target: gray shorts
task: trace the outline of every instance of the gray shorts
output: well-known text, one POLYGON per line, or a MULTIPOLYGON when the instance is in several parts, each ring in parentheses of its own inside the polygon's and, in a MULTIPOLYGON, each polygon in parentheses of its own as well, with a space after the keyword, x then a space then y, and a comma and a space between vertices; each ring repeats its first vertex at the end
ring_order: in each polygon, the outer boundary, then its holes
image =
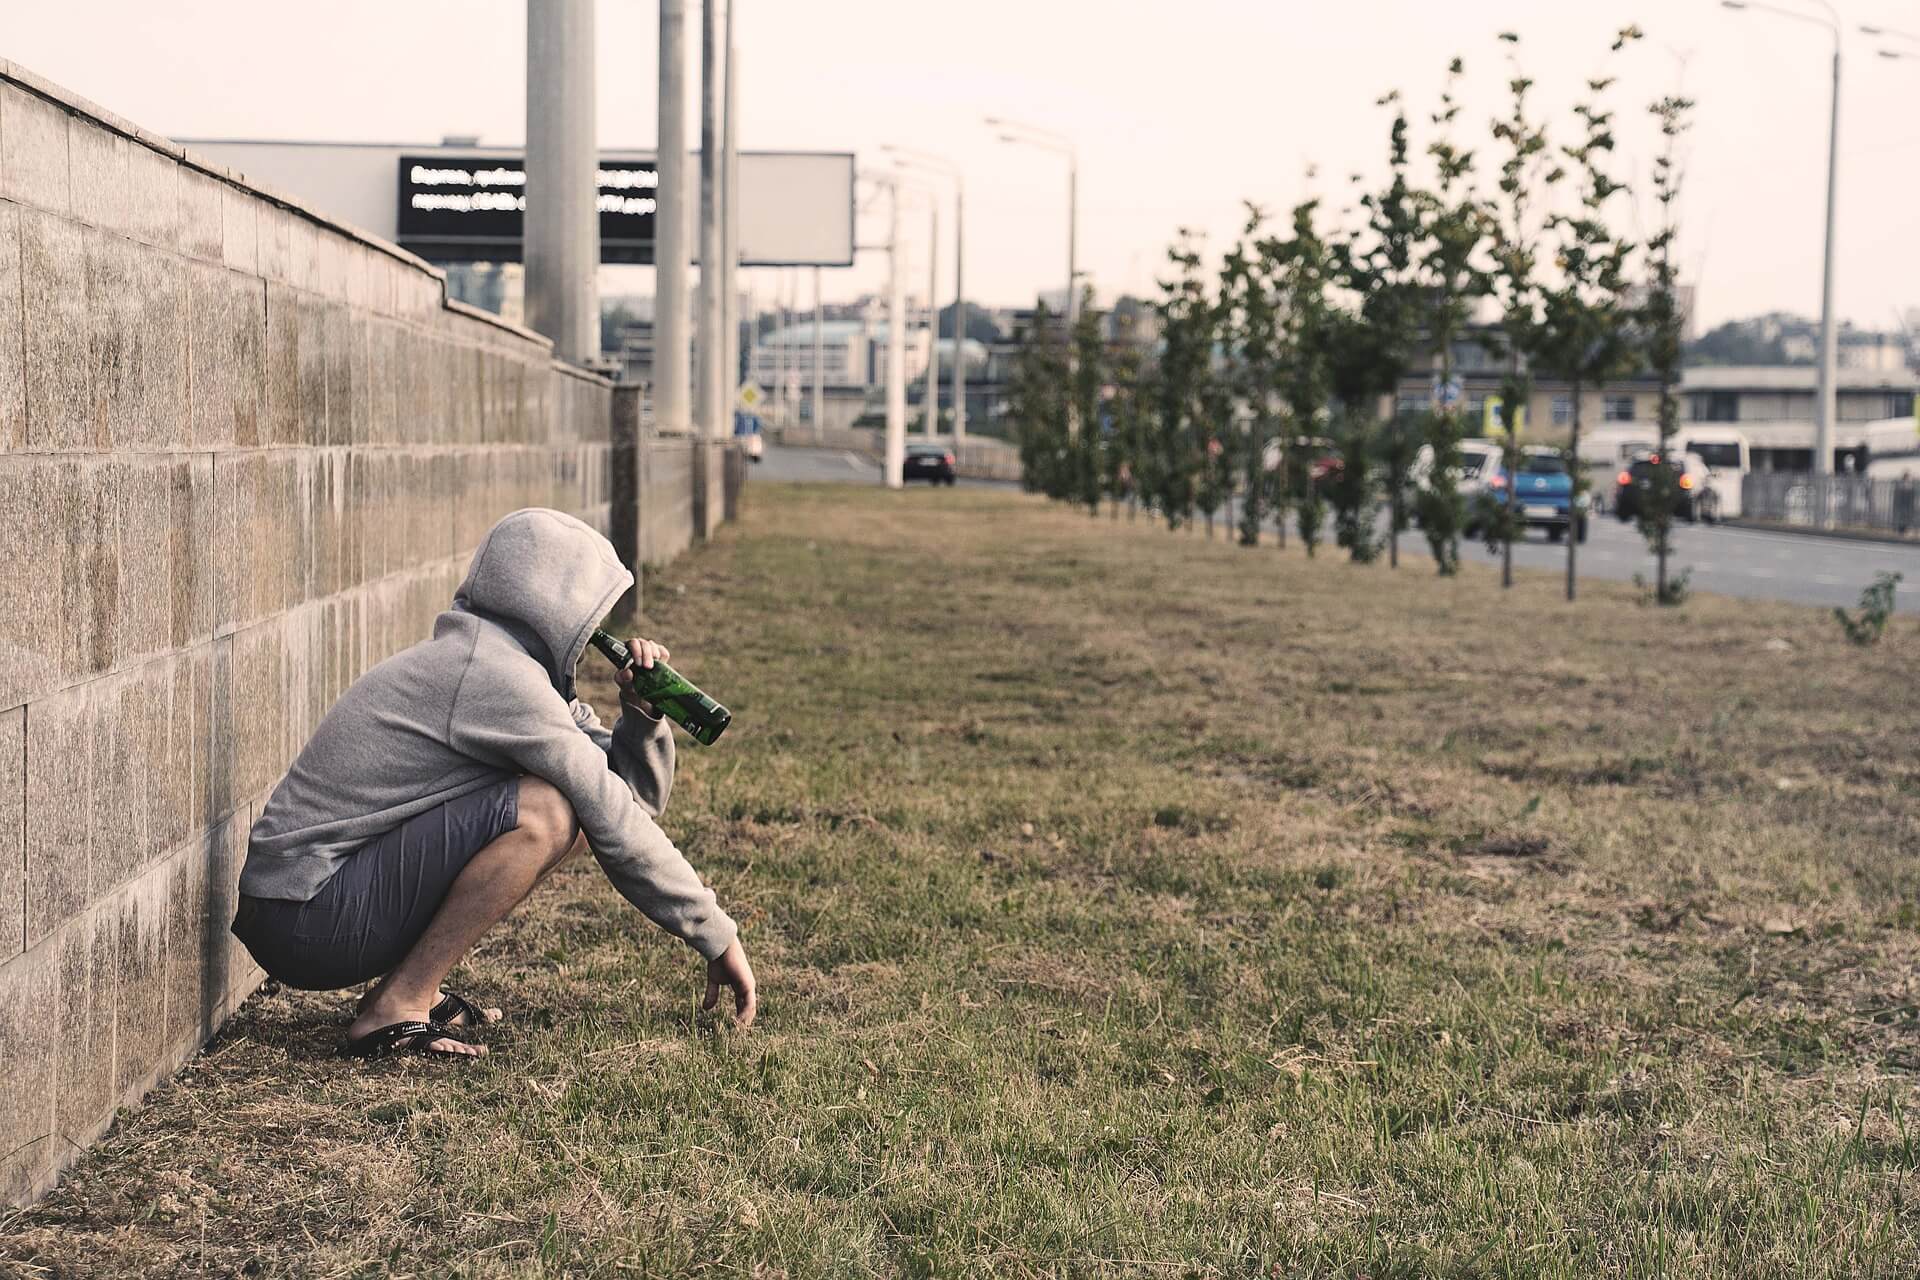
POLYGON ((392 970, 425 931, 458 875, 481 849, 517 825, 519 778, 514 777, 455 798, 370 841, 346 859, 313 899, 305 902, 240 896, 232 930, 269 976, 291 987, 332 991, 369 981, 392 970))

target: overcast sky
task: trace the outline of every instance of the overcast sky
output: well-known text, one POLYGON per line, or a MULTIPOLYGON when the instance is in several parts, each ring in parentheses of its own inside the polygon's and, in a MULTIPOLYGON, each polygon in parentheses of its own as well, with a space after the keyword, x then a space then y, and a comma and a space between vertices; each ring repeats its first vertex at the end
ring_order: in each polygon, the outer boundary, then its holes
MULTIPOLYGON (((1638 22, 1650 37, 1612 64, 1622 125, 1622 175, 1643 183, 1654 144, 1644 105, 1679 86, 1699 103, 1688 147, 1683 249, 1704 322, 1774 309, 1818 313, 1830 42, 1822 29, 1702 0, 1356 0, 1333 4, 1269 0, 1011 0, 738 0, 742 148, 855 150, 869 164, 885 141, 945 154, 966 169, 969 296, 991 303, 1021 303, 1065 277, 1065 178, 1058 156, 998 142, 984 115, 1018 118, 1072 136, 1080 150, 1080 261, 1103 294, 1149 291, 1176 227, 1203 229, 1215 254, 1238 232, 1249 198, 1279 215, 1309 190, 1344 205, 1351 175, 1382 170, 1387 120, 1374 100, 1399 87, 1417 110, 1417 145, 1450 56, 1464 55, 1470 77, 1461 133, 1492 161, 1485 123, 1501 104, 1508 67, 1496 33, 1513 29, 1549 123, 1571 141, 1570 107, 1621 25, 1638 22)), ((322 5, 233 0, 93 0, 65 5, 8 0, 0 7, 0 54, 166 135, 425 142, 458 132, 512 144, 524 138, 524 4, 519 0, 334 0, 322 5)), ((1837 300, 1841 316, 1877 328, 1920 301, 1920 62, 1876 58, 1877 42, 1850 29, 1863 22, 1920 32, 1920 0, 1835 0, 1849 26, 1842 126, 1837 300)), ((651 148, 655 137, 656 5, 639 0, 600 0, 598 98, 601 143, 651 148)), ((855 269, 827 273, 829 299, 876 287, 884 259, 864 253, 855 269)), ((610 271, 607 288, 646 290, 649 272, 610 271)), ((754 272, 749 282, 771 294, 776 273, 754 272)))

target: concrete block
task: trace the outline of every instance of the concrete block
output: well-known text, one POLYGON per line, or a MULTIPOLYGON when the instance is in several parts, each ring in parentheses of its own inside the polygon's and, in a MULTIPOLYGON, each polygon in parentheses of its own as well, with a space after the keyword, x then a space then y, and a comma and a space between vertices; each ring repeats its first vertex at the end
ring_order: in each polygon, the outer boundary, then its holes
POLYGON ((169 641, 175 648, 206 640, 228 614, 234 538, 232 509, 216 481, 214 454, 177 455, 167 462, 169 487, 168 531, 169 641))
POLYGON ((230 930, 237 903, 238 881, 243 866, 252 822, 257 817, 265 797, 260 795, 241 808, 221 828, 222 839, 215 847, 209 865, 209 906, 224 952, 225 968, 221 975, 220 1008, 229 1008, 257 985, 262 975, 258 966, 230 930))
POLYGON ((156 851, 175 850, 195 832, 199 810, 195 800, 197 782, 204 770, 203 749, 195 734, 204 731, 205 716, 195 711, 192 655, 178 652, 157 665, 157 678, 165 681, 165 719, 159 730, 165 737, 166 768, 150 775, 160 786, 150 799, 151 838, 156 851))
POLYGON ((189 255, 211 263, 224 261, 224 185, 201 170, 182 165, 179 170, 179 206, 178 222, 181 248, 189 255))
POLYGON ((261 202, 257 211, 258 241, 258 271, 261 276, 278 283, 285 284, 290 281, 293 272, 292 221, 296 215, 277 205, 261 202))
POLYGON ((286 763, 289 715, 288 684, 285 657, 287 619, 274 618, 239 632, 233 638, 232 684, 234 784, 239 795, 245 796, 269 790, 279 779, 286 763))
POLYGON ((129 148, 129 222, 131 234, 137 239, 154 246, 176 251, 182 247, 181 167, 174 158, 144 145, 132 144, 129 148))
POLYGON ((60 1157, 53 1139, 54 1070, 58 1023, 56 950, 50 947, 0 962, 0 1076, 7 1084, 0 1092, 0 1203, 16 1204, 37 1187, 43 1173, 60 1157))
POLYGON ((229 267, 249 275, 259 275, 258 230, 259 211, 263 202, 257 196, 222 182, 221 187, 222 217, 222 259, 229 267))
POLYGON ((61 593, 56 640, 63 675, 76 678, 103 672, 112 667, 121 603, 118 470, 104 461, 74 459, 49 464, 46 489, 54 523, 62 541, 59 558, 61 593))
POLYGON ((83 232, 88 298, 88 415, 94 421, 93 440, 104 447, 125 448, 147 444, 141 416, 141 374, 143 331, 143 304, 138 256, 144 250, 117 233, 90 228, 83 232))
POLYGON ((19 213, 15 206, 0 201, 0 454, 25 448, 27 441, 24 359, 24 320, 23 315, 19 213))
POLYGON ((117 928, 113 975, 115 1004, 113 1093, 116 1099, 148 1086, 164 1063, 166 975, 162 955, 167 903, 167 867, 158 864, 109 901, 102 926, 117 928))
POLYGON ((12 83, 0 83, 0 196, 60 214, 70 210, 70 171, 68 151, 68 113, 62 108, 12 83))
POLYGON ((129 144, 124 136, 111 132, 78 115, 68 116, 68 148, 73 216, 95 227, 118 234, 130 231, 129 184, 130 167, 129 144))
POLYGON ((89 885, 93 698, 90 685, 83 685, 43 697, 26 708, 26 806, 24 823, 27 945, 31 947, 79 914, 90 900, 89 885))
POLYGON ((187 264, 168 250, 134 249, 139 288, 141 337, 136 426, 126 442, 134 447, 156 449, 187 447, 192 439, 187 264))
POLYGON ((55 1140, 83 1146, 93 1137, 113 1106, 114 1061, 113 1054, 115 954, 119 937, 116 923, 90 911, 67 926, 56 941, 58 981, 54 1116, 55 1140))
POLYGON ((315 236, 313 266, 310 286, 313 292, 328 302, 344 302, 347 296, 348 274, 348 260, 359 246, 357 241, 349 239, 326 227, 317 227, 315 236))
POLYGON ((244 625, 287 608, 295 572, 297 514, 293 454, 275 452, 222 455, 216 459, 216 474, 226 472, 234 481, 235 546, 235 621, 244 625))
POLYGON ((0 567, 0 708, 11 708, 57 683, 65 660, 66 637, 61 634, 63 532, 56 522, 64 510, 58 496, 71 466, 51 457, 0 455, 0 544, 9 552, 0 567))
POLYGON ((320 299, 314 294, 303 292, 296 296, 295 319, 298 333, 296 409, 299 421, 299 440, 304 443, 319 445, 327 443, 326 352, 323 311, 320 299))
POLYGON ((234 752, 233 641, 231 636, 222 636, 205 651, 196 651, 194 670, 196 707, 205 707, 207 716, 205 732, 196 739, 206 746, 206 826, 225 819, 245 798, 236 786, 234 752))
POLYGON ((114 675, 92 685, 91 768, 88 828, 91 834, 90 902, 110 894, 131 878, 146 855, 147 743, 143 691, 137 675, 114 675))
POLYGON ((122 669, 173 646, 173 591, 171 579, 171 545, 173 466, 170 457, 130 455, 128 460, 108 464, 116 476, 112 488, 117 505, 116 523, 121 532, 119 577, 121 598, 113 647, 113 666, 122 669))
POLYGON ((25 403, 29 446, 39 451, 102 447, 107 442, 92 412, 89 342, 91 327, 83 228, 64 218, 30 210, 20 211, 20 268, 25 314, 34 321, 24 326, 25 403))
POLYGON ((317 265, 319 230, 318 226, 308 218, 295 213, 289 223, 289 244, 291 264, 291 275, 289 281, 295 288, 310 292, 317 288, 318 269, 317 265))
POLYGON ((356 442, 352 430, 351 354, 350 350, 353 330, 351 314, 344 303, 328 302, 323 304, 321 316, 325 347, 324 379, 327 420, 326 444, 342 446, 356 442))
POLYGON ((176 1050, 205 1042, 213 1030, 215 994, 222 984, 210 969, 210 958, 225 959, 226 948, 223 936, 230 921, 215 922, 208 909, 209 842, 227 838, 222 828, 196 839, 167 863, 165 946, 163 958, 165 1023, 164 1041, 176 1050))
MULTIPOLYGON (((193 446, 201 450, 228 447, 235 443, 235 405, 237 373, 231 338, 230 294, 224 269, 195 262, 187 266, 190 391, 190 414, 193 446)), ((191 171, 183 171, 183 178, 192 177, 191 171)))
POLYGON ((356 444, 366 444, 370 441, 371 421, 371 407, 369 383, 369 321, 362 311, 350 311, 347 320, 348 384, 348 439, 356 444))
POLYGON ((229 295, 230 338, 234 372, 233 391, 234 437, 236 444, 247 445, 259 443, 259 418, 263 396, 265 333, 265 294, 263 282, 249 276, 227 273, 226 278, 229 295))
POLYGON ((264 393, 261 439, 267 443, 289 445, 301 442, 299 294, 286 286, 269 281, 265 288, 264 393))
POLYGON ((369 393, 370 415, 367 442, 375 444, 392 444, 401 441, 396 378, 399 327, 393 321, 377 319, 369 324, 369 393))
POLYGON ((25 832, 26 766, 25 707, 0 712, 0 966, 7 963, 25 949, 26 926, 25 832))

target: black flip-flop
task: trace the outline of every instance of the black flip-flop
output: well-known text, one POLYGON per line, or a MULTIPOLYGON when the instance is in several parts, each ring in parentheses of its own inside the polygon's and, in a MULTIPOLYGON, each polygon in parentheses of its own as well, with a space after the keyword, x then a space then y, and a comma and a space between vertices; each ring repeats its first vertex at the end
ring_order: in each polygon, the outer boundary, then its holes
POLYGON ((464 1044, 473 1044, 455 1028, 439 1022, 406 1020, 387 1025, 359 1037, 344 1040, 339 1049, 343 1057, 375 1058, 404 1053, 443 1057, 463 1057, 470 1056, 432 1047, 434 1042, 445 1039, 464 1044))
POLYGON ((461 1027, 471 1029, 487 1026, 491 1023, 483 1010, 465 998, 451 991, 446 991, 442 1000, 431 1009, 428 1016, 430 1021, 453 1027, 461 1027))

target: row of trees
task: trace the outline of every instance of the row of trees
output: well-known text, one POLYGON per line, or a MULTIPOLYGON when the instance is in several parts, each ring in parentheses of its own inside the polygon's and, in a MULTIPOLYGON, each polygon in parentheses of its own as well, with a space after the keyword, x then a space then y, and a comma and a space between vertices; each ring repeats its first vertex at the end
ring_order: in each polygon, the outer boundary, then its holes
MULTIPOLYGON (((1431 177, 1415 178, 1409 115, 1397 92, 1379 100, 1390 111, 1387 180, 1332 217, 1315 198, 1296 205, 1282 227, 1250 204, 1243 233, 1210 276, 1193 235, 1184 231, 1168 251, 1169 271, 1155 303, 1159 340, 1150 347, 1121 332, 1109 342, 1090 304, 1069 332, 1042 310, 1019 350, 1010 392, 1027 487, 1097 512, 1103 500, 1213 534, 1217 518, 1238 508, 1238 539, 1251 547, 1271 524, 1284 542, 1291 525, 1312 555, 1328 537, 1360 562, 1386 552, 1397 566, 1399 537, 1417 519, 1441 575, 1457 572, 1461 537, 1471 528, 1503 554, 1505 580, 1511 584, 1511 544, 1524 528, 1511 495, 1469 511, 1457 491, 1461 440, 1469 434, 1455 382, 1455 344, 1487 308, 1499 317, 1488 334, 1503 362, 1501 405, 1525 406, 1536 376, 1560 379, 1574 392, 1568 467, 1579 493, 1583 393, 1629 371, 1649 370, 1660 379, 1662 452, 1676 428, 1681 326, 1673 248, 1681 176, 1676 154, 1691 103, 1671 97, 1652 104, 1665 143, 1652 168, 1657 231, 1638 245, 1616 229, 1617 210, 1633 193, 1612 172, 1616 141, 1608 74, 1587 81, 1572 142, 1555 143, 1531 109, 1532 82, 1519 67, 1517 36, 1506 33, 1508 110, 1491 124, 1492 161, 1460 139, 1462 60, 1452 61, 1424 149, 1431 177), (1424 367, 1437 390, 1430 407, 1411 413, 1396 405, 1401 381, 1424 367)), ((1639 521, 1658 561, 1655 598, 1673 604, 1682 593, 1666 572, 1676 495, 1668 468, 1659 467, 1639 521)), ((1503 437, 1507 475, 1520 471, 1525 415, 1512 412, 1503 437)), ((1566 592, 1575 596, 1577 538, 1568 536, 1566 592)), ((1613 42, 1610 57, 1620 57, 1643 33, 1628 27, 1613 42)))

